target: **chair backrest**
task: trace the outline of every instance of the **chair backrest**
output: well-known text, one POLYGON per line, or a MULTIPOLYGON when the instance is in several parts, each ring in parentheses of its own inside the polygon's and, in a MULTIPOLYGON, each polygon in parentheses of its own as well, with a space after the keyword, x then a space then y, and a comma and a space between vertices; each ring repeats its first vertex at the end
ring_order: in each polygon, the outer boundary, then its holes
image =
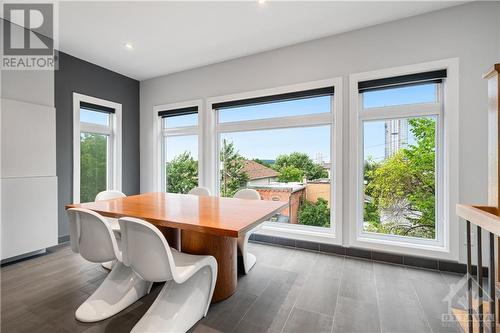
POLYGON ((83 258, 89 261, 99 263, 115 260, 122 260, 120 252, 118 248, 116 239, 111 228, 106 220, 100 215, 93 211, 81 208, 72 208, 67 210, 69 221, 71 247, 73 252, 81 254, 83 258))
POLYGON ((117 198, 126 197, 126 195, 120 191, 114 190, 107 190, 98 193, 95 198, 95 201, 100 201, 113 199, 117 198))
POLYGON ((188 192, 188 194, 200 196, 210 196, 211 194, 209 189, 208 188, 199 186, 192 189, 188 192))
POLYGON ((257 200, 261 200, 261 196, 260 196, 259 192, 253 189, 243 189, 236 192, 233 197, 235 198, 244 199, 257 200))
POLYGON ((140 276, 145 280, 155 282, 167 281, 172 279, 176 280, 175 264, 173 258, 172 253, 167 241, 162 233, 153 225, 143 220, 129 217, 119 218, 121 234, 121 242, 123 263, 131 268, 140 276))

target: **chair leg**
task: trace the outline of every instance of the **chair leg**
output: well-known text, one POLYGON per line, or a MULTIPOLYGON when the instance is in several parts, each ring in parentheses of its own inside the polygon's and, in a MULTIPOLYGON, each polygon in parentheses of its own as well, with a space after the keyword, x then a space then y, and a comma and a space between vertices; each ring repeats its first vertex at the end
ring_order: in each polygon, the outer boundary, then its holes
POLYGON ((256 256, 248 252, 248 243, 251 232, 247 232, 245 235, 238 238, 238 247, 242 256, 245 275, 246 273, 247 275, 251 268, 255 265, 256 261, 256 256))
POLYGON ((218 264, 215 258, 211 258, 209 266, 210 267, 211 279, 211 285, 207 302, 206 308, 203 316, 206 317, 207 314, 211 303, 215 288, 217 280, 218 264))
POLYGON ((134 327, 131 332, 141 333, 152 332, 186 332, 206 314, 206 304, 210 302, 210 294, 215 284, 213 280, 212 268, 206 265, 184 283, 178 284, 173 280, 167 281, 154 302, 146 313, 134 327))
POLYGON ((137 275, 132 269, 124 265, 118 261, 102 283, 97 289, 76 311, 75 316, 77 320, 84 322, 94 322, 103 320, 112 316, 118 313, 146 295, 152 283, 144 280, 137 275))

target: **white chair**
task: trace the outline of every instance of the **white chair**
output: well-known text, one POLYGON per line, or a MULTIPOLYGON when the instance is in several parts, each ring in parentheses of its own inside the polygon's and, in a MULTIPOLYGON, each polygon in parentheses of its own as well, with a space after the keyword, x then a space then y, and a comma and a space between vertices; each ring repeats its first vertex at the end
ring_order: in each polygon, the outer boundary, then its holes
MULTIPOLYGON (((119 198, 127 196, 120 191, 114 190, 105 190, 107 191, 102 191, 97 194, 94 201, 101 201, 119 198)), ((104 217, 105 219, 110 225, 117 239, 121 237, 118 219, 108 217, 104 217)), ((114 260, 110 262, 106 262, 101 265, 108 270, 111 270, 115 262, 114 260)))
POLYGON ((170 248, 163 234, 154 225, 139 219, 126 217, 118 220, 122 231, 122 246, 124 263, 129 266, 140 276, 147 281, 158 282, 167 281, 154 302, 145 314, 133 328, 131 332, 186 332, 199 320, 207 314, 213 294, 217 276, 217 263, 214 257, 184 254, 174 249, 170 248))
MULTIPOLYGON (((115 190, 107 190, 98 193, 95 198, 95 202, 114 199, 119 198, 125 197, 127 196, 123 193, 119 191, 115 190)), ((110 218, 105 217, 107 221, 108 220, 112 229, 119 238, 120 233, 119 222, 118 224, 118 219, 110 218)))
MULTIPOLYGON (((242 256, 244 269, 245 274, 247 274, 251 268, 255 265, 256 261, 256 256, 248 252, 247 248, 248 246, 248 242, 250 235, 254 232, 260 228, 257 227, 247 232, 242 236, 239 237, 237 241, 238 247, 242 256)), ((257 200, 261 200, 260 194, 256 190, 252 189, 243 189, 236 192, 233 197, 238 199, 257 200)))
POLYGON ((211 194, 209 189, 208 188, 199 186, 192 189, 188 192, 188 194, 200 196, 210 196, 211 194))
POLYGON ((90 210, 79 208, 72 208, 67 211, 69 217, 70 237, 71 249, 90 262, 100 263, 117 260, 111 271, 97 289, 75 312, 76 319, 83 322, 95 322, 111 317, 129 306, 148 293, 151 287, 152 283, 144 280, 131 269, 122 263, 122 254, 119 249, 114 235, 109 225, 102 216, 90 210))

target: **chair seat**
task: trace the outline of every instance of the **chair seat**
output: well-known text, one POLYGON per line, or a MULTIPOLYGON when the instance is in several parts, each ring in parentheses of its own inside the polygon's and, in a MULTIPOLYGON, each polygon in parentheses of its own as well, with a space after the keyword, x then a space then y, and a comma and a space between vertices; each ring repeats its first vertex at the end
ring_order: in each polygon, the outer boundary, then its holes
POLYGON ((178 275, 179 281, 176 283, 181 283, 187 280, 203 267, 206 266, 212 266, 215 259, 210 256, 196 255, 192 255, 180 252, 173 248, 171 248, 172 254, 174 260, 178 275))
POLYGON ((132 330, 133 333, 160 332, 170 332, 175 333, 186 332, 197 322, 206 315, 212 298, 217 278, 217 260, 211 256, 201 256, 182 253, 170 247, 165 237, 157 227, 143 220, 129 217, 119 219, 122 235, 122 245, 124 249, 125 263, 140 276, 145 280, 157 282, 167 281, 156 299, 141 319, 136 324, 132 330))
POLYGON ((102 216, 95 212, 81 208, 72 208, 67 211, 69 219, 71 248, 73 252, 78 253, 85 259, 91 262, 104 264, 112 260, 114 264, 108 266, 111 270, 99 286, 75 312, 76 319, 83 322, 94 322, 106 319, 120 312, 134 303, 149 292, 152 283, 143 279, 129 267, 122 263, 122 253, 120 249, 120 242, 115 237, 109 221, 105 220, 102 216))
POLYGON ((175 265, 176 277, 177 278, 167 281, 155 301, 137 324, 136 324, 130 333, 139 333, 170 332, 174 333, 187 331, 207 313, 213 293, 217 272, 217 262, 213 256, 192 255, 180 252, 172 248, 170 248, 175 265))

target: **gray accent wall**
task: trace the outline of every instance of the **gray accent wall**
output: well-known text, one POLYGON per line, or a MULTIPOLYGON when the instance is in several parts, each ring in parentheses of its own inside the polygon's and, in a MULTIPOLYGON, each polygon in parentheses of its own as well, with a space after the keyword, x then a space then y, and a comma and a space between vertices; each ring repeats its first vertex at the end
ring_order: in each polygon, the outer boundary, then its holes
POLYGON ((68 232, 68 223, 64 205, 72 202, 73 184, 73 107, 72 94, 75 92, 122 104, 122 189, 125 194, 130 195, 139 193, 139 81, 135 80, 111 71, 67 54, 59 52, 59 70, 55 71, 56 138, 57 148, 58 203, 58 235, 61 240, 67 239, 68 232))

